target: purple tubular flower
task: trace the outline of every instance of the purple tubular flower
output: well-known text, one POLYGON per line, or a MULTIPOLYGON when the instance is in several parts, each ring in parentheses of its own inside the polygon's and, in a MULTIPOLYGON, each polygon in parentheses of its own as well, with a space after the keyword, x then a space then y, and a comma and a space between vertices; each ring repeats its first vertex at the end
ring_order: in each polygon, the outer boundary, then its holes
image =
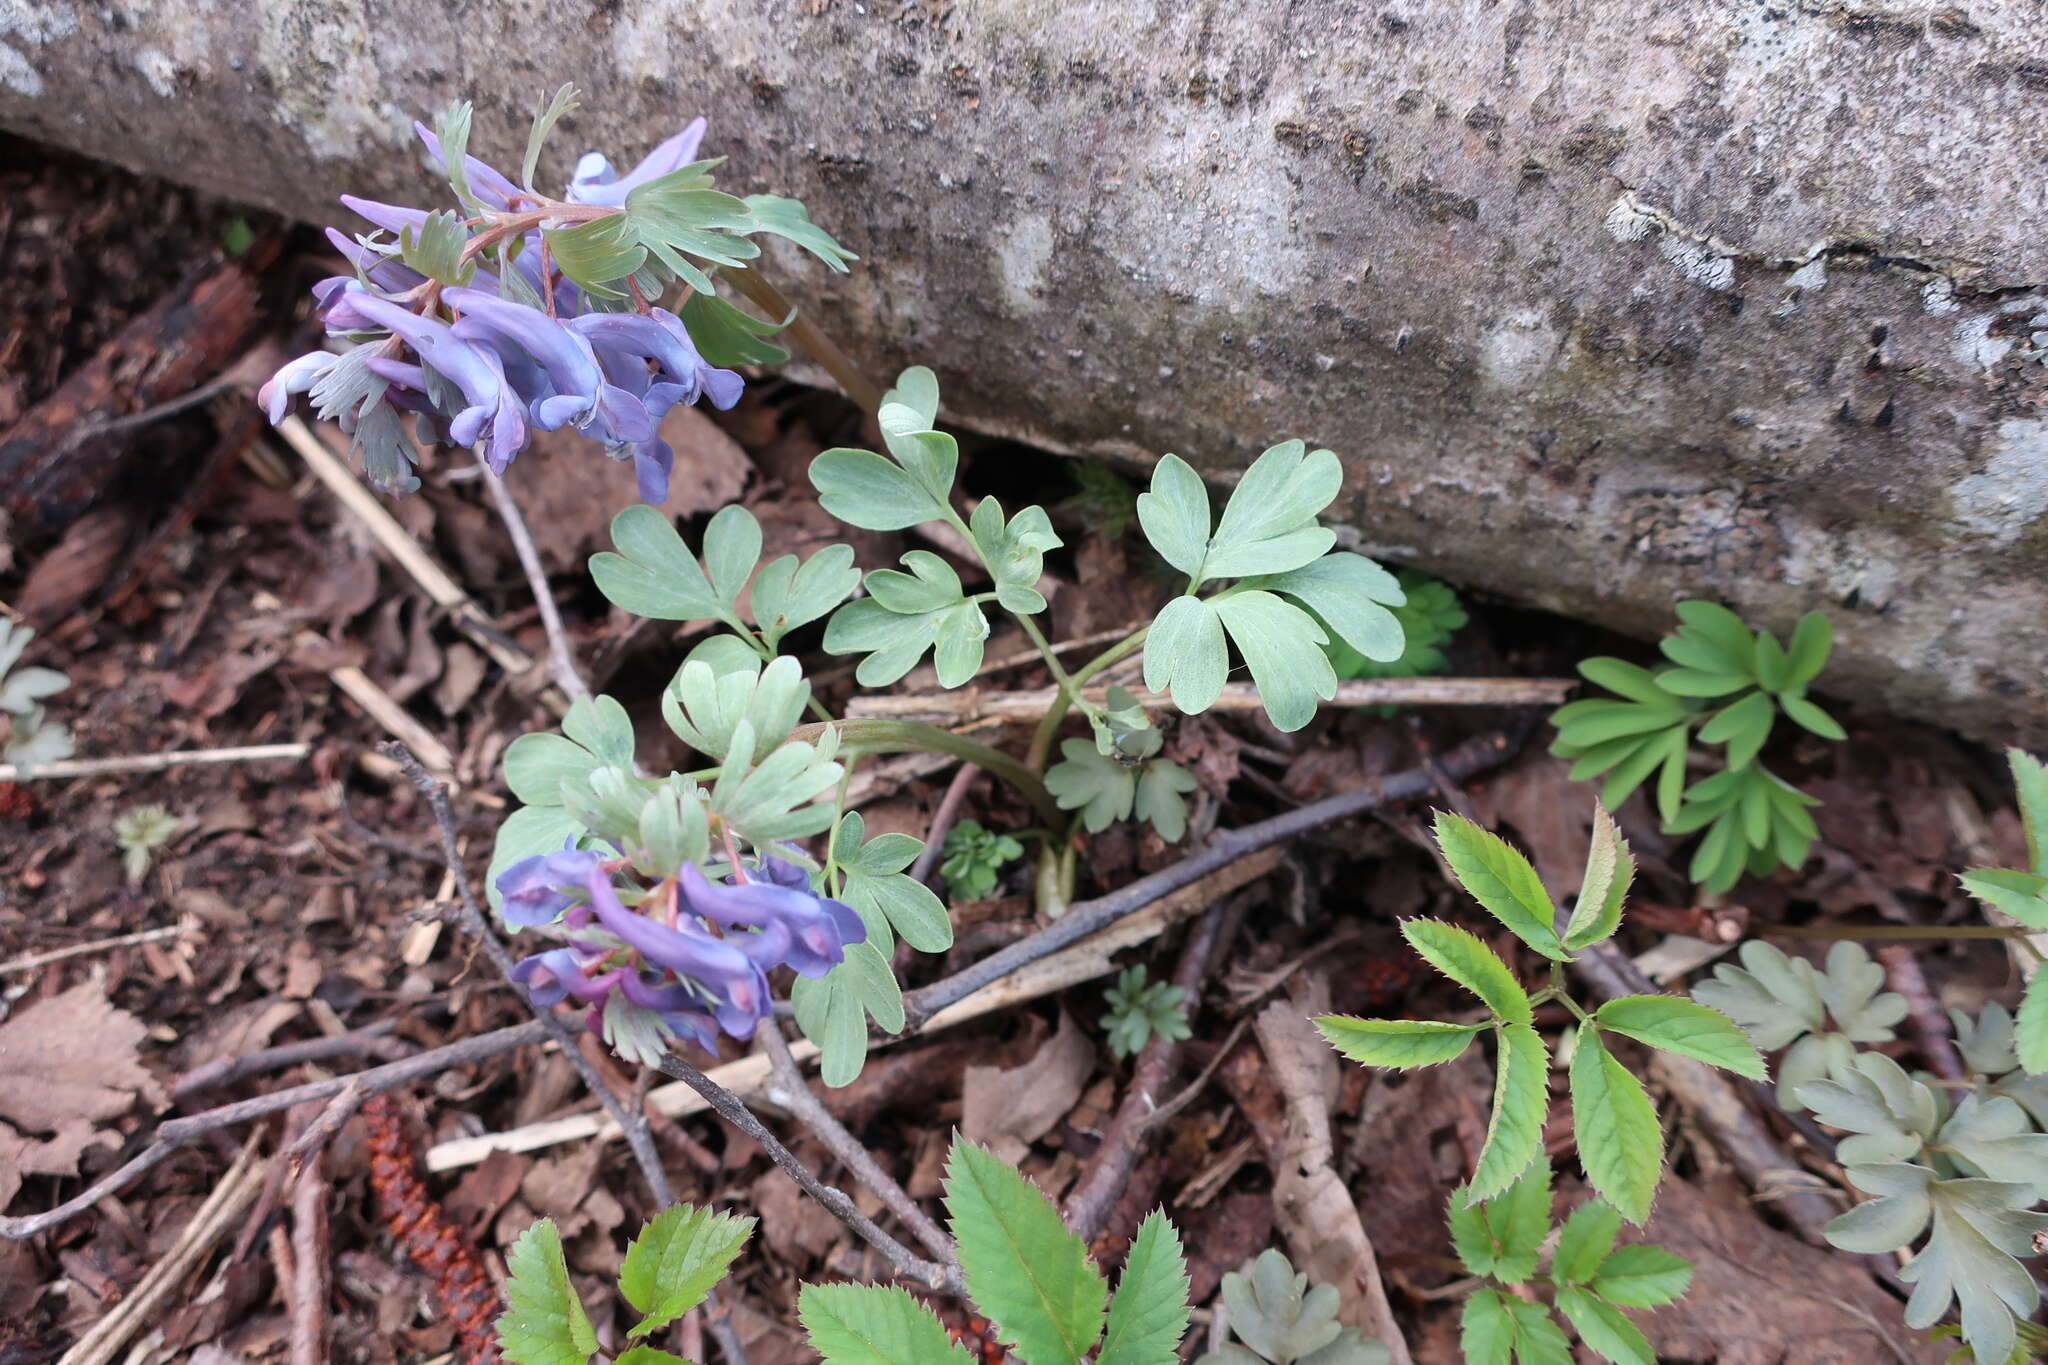
POLYGON ((580 891, 601 859, 595 853, 575 849, 572 842, 557 852, 530 856, 512 865, 497 878, 496 887, 502 897, 502 914, 507 923, 523 928, 550 924, 575 902, 569 891, 580 891))
POLYGON ((580 158, 566 196, 569 201, 586 204, 620 206, 633 189, 693 162, 707 127, 706 119, 699 116, 678 133, 660 144, 623 176, 617 174, 608 159, 598 153, 589 153, 580 158))
MULTIPOLYGON (((679 887, 691 911, 728 929, 743 927, 757 930, 755 951, 770 962, 784 963, 806 977, 822 977, 844 959, 845 946, 865 940, 866 927, 856 912, 836 900, 823 899, 805 891, 767 881, 753 881, 730 885, 714 885, 694 864, 686 864, 679 873, 679 887)), ((735 937, 736 945, 749 942, 735 937)))
POLYGON ((471 403, 449 424, 449 434, 458 444, 469 445, 486 438, 485 457, 494 473, 502 473, 526 442, 528 433, 518 393, 507 380, 504 363, 491 347, 474 345, 458 336, 445 324, 420 316, 399 305, 355 291, 336 302, 329 321, 344 326, 357 322, 386 329, 409 344, 425 364, 454 384, 471 403))
POLYGON ((592 907, 601 925, 654 966, 699 983, 715 1002, 714 1013, 721 1028, 735 1038, 751 1038, 758 1020, 767 1016, 772 1006, 764 971, 735 946, 702 932, 670 927, 626 909, 620 902, 607 875, 600 869, 592 871, 586 883, 592 907))
POLYGON ((589 341, 538 310, 473 288, 457 288, 444 290, 443 298, 464 316, 451 328, 456 337, 471 342, 496 343, 502 359, 506 345, 520 349, 536 362, 554 388, 554 394, 531 404, 532 419, 542 430, 553 430, 569 421, 612 446, 650 439, 654 428, 646 410, 631 393, 608 382, 589 341))
POLYGON ((654 362, 660 372, 654 387, 659 388, 663 382, 681 387, 681 394, 674 401, 689 404, 708 393, 714 405, 724 410, 736 403, 745 382, 736 372, 716 369, 702 359, 679 317, 658 307, 648 314, 592 313, 569 320, 565 325, 585 336, 597 348, 613 357, 615 365, 624 357, 643 357, 654 362))
POLYGON ((313 351, 287 362, 258 391, 257 400, 274 426, 283 420, 290 407, 292 396, 310 391, 341 357, 326 351, 313 351))
POLYGON ((366 247, 332 226, 324 230, 331 245, 376 287, 395 293, 404 293, 425 282, 425 277, 399 261, 366 247))
MULTIPOLYGON (((524 195, 522 191, 504 175, 475 156, 464 157, 470 191, 485 207, 503 210, 509 208, 512 197, 524 195)), ((437 135, 423 124, 415 120, 414 130, 437 167, 446 170, 446 158, 437 135)))
POLYGON ((343 205, 375 225, 397 235, 408 229, 417 233, 429 215, 428 211, 383 203, 345 194, 338 197, 343 205))
POLYGON ((550 1007, 572 996, 582 1002, 601 1003, 629 972, 607 972, 593 979, 585 974, 582 958, 573 948, 558 948, 527 957, 515 965, 510 974, 512 980, 524 988, 533 1004, 542 1007, 550 1007))

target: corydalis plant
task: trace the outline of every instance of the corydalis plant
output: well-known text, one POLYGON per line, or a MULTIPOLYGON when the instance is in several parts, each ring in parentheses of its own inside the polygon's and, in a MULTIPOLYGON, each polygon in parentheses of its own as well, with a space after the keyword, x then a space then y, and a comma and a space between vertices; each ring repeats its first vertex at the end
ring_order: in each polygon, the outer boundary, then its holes
POLYGON ((754 234, 788 237, 840 272, 853 257, 810 221, 801 203, 769 194, 737 198, 712 189, 716 160, 696 159, 706 123, 699 117, 622 175, 600 153, 585 154, 559 197, 535 188, 538 159, 555 124, 577 106, 567 86, 535 117, 519 182, 468 154, 471 106, 457 104, 432 129, 414 127, 445 178, 457 207, 427 212, 343 195, 342 202, 377 229, 354 238, 330 228, 327 237, 354 270, 314 286, 319 313, 339 350, 316 350, 287 363, 258 394, 271 421, 282 421, 294 394, 308 393, 318 414, 349 431, 371 481, 393 493, 417 487, 415 443, 476 448, 500 475, 529 441, 529 430, 573 429, 635 467, 638 492, 650 503, 664 500, 674 456, 658 429, 670 409, 705 399, 723 409, 737 402, 743 381, 728 365, 778 362, 786 353, 762 340, 783 324, 758 321, 717 297, 715 273, 758 257, 754 234), (685 296, 674 312, 659 305, 678 284, 685 296))
POLYGON ((1677 604, 1681 626, 1659 644, 1670 665, 1653 672, 1616 658, 1583 660, 1580 673, 1621 698, 1589 698, 1562 706, 1551 718, 1559 733, 1551 752, 1576 760, 1570 774, 1575 781, 1607 774, 1600 799, 1612 809, 1656 772, 1655 802, 1668 834, 1706 830, 1690 865, 1691 879, 1718 893, 1730 889, 1745 871, 1758 875, 1804 863, 1818 832, 1809 811, 1820 803, 1766 770, 1757 759, 1780 714, 1814 735, 1836 741, 1846 737, 1839 724, 1805 695, 1832 652, 1831 626, 1823 615, 1809 612, 1797 625, 1788 648, 1769 632, 1753 632, 1725 607, 1698 601, 1677 604), (1726 746, 1723 770, 1686 786, 1686 757, 1693 739, 1726 746))
POLYGON ((1885 972, 1858 943, 1840 940, 1830 947, 1823 971, 1764 942, 1752 940, 1740 948, 1741 966, 1724 963, 1717 966, 1713 978, 1694 987, 1693 998, 1733 1017, 1762 1052, 1786 1049, 1777 1066, 1777 1101, 1790 1112, 1802 1109, 1798 1090, 1809 1081, 1837 1076, 1854 1061, 1856 1044, 1889 1043, 1909 1007, 1904 997, 1884 990, 1885 972))
POLYGON ((1148 982, 1146 967, 1138 965, 1123 970, 1116 984, 1104 994, 1108 1010, 1101 1020, 1113 1053, 1121 1059, 1137 1055, 1155 1036, 1171 1042, 1184 1040, 1192 1035, 1184 1004, 1185 990, 1168 982, 1148 982))
POLYGON ((69 687, 67 675, 47 668, 20 665, 21 658, 37 633, 34 629, 0 617, 0 726, 6 727, 0 742, 0 756, 27 775, 40 765, 68 758, 75 751, 68 728, 49 719, 42 702, 69 687))
POLYGON ((1221 1292, 1228 1328, 1238 1339, 1200 1357, 1196 1365, 1386 1365, 1392 1354, 1383 1342, 1364 1339, 1357 1329, 1344 1326, 1336 1319, 1341 1297, 1334 1285, 1309 1286, 1309 1276, 1297 1272, 1284 1254, 1270 1248, 1241 1268, 1222 1277, 1221 1292))
POLYGON ((1563 969, 1575 956, 1609 939, 1619 929, 1634 860, 1608 813, 1596 803, 1593 833, 1581 889, 1569 917, 1564 920, 1528 860, 1504 841, 1459 816, 1438 813, 1436 839, 1455 880, 1501 925, 1550 964, 1550 983, 1533 993, 1523 987, 1504 961, 1475 935, 1442 921, 1415 918, 1401 924, 1403 936, 1426 961, 1481 1000, 1489 1016, 1480 1023, 1329 1016, 1316 1021, 1329 1042, 1348 1058, 1373 1066, 1406 1068, 1450 1062, 1484 1032, 1495 1035, 1497 1067, 1493 1109, 1467 1194, 1468 1201, 1486 1201, 1503 1193, 1543 1156, 1542 1134, 1549 1107, 1549 1049, 1533 1025, 1536 1005, 1558 999, 1577 1019, 1569 1071, 1569 1087, 1579 1161, 1597 1194, 1633 1224, 1646 1222, 1663 1170, 1663 1133, 1644 1085, 1608 1047, 1613 1035, 1759 1079, 1766 1068, 1749 1039, 1730 1017, 1689 999, 1660 995, 1620 996, 1588 1012, 1565 992, 1563 969))
MULTIPOLYGON (((646 618, 723 624, 689 654, 662 696, 662 718, 703 763, 687 772, 642 773, 624 708, 604 698, 574 709, 560 733, 522 737, 506 751, 506 781, 524 805, 501 825, 491 871, 493 902, 513 925, 563 941, 522 969, 537 1001, 602 1000, 595 1020, 627 1055, 652 1060, 670 1037, 748 1032, 767 1006, 766 973, 789 966, 796 1024, 821 1049, 823 1078, 843 1086, 860 1072, 871 1025, 897 1033, 907 1014, 889 958, 898 937, 918 952, 943 952, 953 940, 945 905, 906 872, 922 845, 905 834, 870 837, 849 803, 848 765, 867 755, 924 750, 967 761, 1011 785, 1038 813, 1048 856, 1039 877, 1040 907, 1055 914, 1071 891, 1076 832, 1137 814, 1170 841, 1185 836, 1192 776, 1162 756, 1164 738, 1145 702, 1118 686, 1093 695, 1088 681, 1147 644, 1143 628, 1072 670, 1038 630, 1045 554, 1060 544, 1042 507, 1007 512, 985 497, 964 518, 954 508, 957 443, 937 426, 939 388, 930 370, 910 368, 878 405, 888 455, 849 448, 822 452, 811 469, 824 509, 862 528, 889 531, 937 521, 964 536, 974 561, 965 570, 924 551, 905 554, 902 568, 860 572, 848 545, 762 562, 762 528, 743 507, 721 509, 694 552, 659 510, 629 506, 611 525, 615 549, 591 559, 594 582, 617 607, 646 618), (981 666, 991 609, 1008 614, 1043 655, 1057 694, 1022 761, 964 736, 904 720, 834 718, 811 694, 792 641, 821 620, 826 652, 861 656, 855 681, 884 687, 929 659, 941 687, 964 685, 981 666), (794 908, 729 925, 708 907, 739 902, 704 889, 730 879, 753 898, 794 908), (1064 761, 1048 766, 1063 718, 1078 710, 1093 734, 1064 741, 1064 761), (704 959, 698 935, 751 953, 750 965, 704 959), (825 918, 758 888, 765 879, 821 908, 825 918), (836 925, 840 957, 803 939, 836 925), (672 938, 651 939, 641 920, 691 939, 689 959, 672 938), (831 909, 836 903, 858 915, 864 935, 831 909)), ((1293 673, 1268 666, 1305 648, 1322 662, 1314 620, 1275 594, 1290 594, 1398 653, 1401 630, 1384 606, 1343 588, 1363 582, 1385 597, 1392 579, 1363 557, 1325 554, 1333 536, 1313 522, 1334 491, 1335 457, 1290 442, 1269 450, 1246 476, 1211 535, 1205 491, 1193 498, 1163 471, 1175 513, 1154 512, 1147 534, 1201 554, 1200 587, 1224 573, 1263 575, 1183 602, 1221 613, 1242 600, 1274 627, 1242 647, 1273 716, 1291 718, 1293 673)))

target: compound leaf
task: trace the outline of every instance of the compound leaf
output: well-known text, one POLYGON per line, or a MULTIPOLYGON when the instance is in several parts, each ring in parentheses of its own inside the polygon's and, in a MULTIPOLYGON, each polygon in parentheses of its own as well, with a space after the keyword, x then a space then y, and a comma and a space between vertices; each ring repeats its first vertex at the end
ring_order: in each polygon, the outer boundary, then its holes
POLYGON ((1507 1189, 1542 1153, 1542 1128, 1548 1109, 1548 1053, 1539 1035, 1526 1024, 1504 1024, 1498 1029, 1497 1069, 1492 1109, 1485 1138, 1468 1191, 1468 1198, 1490 1199, 1507 1189))
POLYGON ((1621 1222, 1619 1213, 1602 1201, 1592 1200, 1580 1206, 1565 1222, 1552 1258, 1552 1278, 1562 1285, 1585 1284, 1591 1280, 1612 1250, 1621 1222))
POLYGON ((1521 940, 1546 957, 1561 961, 1567 957, 1553 927, 1558 912, 1529 860, 1503 840, 1462 817, 1440 810, 1435 819, 1435 836, 1456 879, 1475 900, 1521 940))
POLYGON ((1635 864, 1628 845, 1605 807, 1596 800, 1586 871, 1564 935, 1564 946, 1571 950, 1581 949, 1611 937, 1619 927, 1623 906, 1635 872, 1635 864))
POLYGON ((946 1198, 962 1271, 974 1303, 996 1326, 1000 1338, 1028 1365, 1071 1365, 1093 1349, 1103 1333, 1108 1294, 1106 1283, 1088 1258, 1082 1240, 1066 1229, 1052 1203, 1018 1172, 972 1142, 956 1138, 945 1177, 946 1198))
POLYGON ((1313 717, 1319 700, 1335 697, 1337 682, 1329 657, 1322 648, 1328 638, 1313 617, 1268 592, 1252 590, 1232 593, 1216 600, 1213 607, 1246 663, 1270 720, 1285 733, 1303 728, 1313 717))
POLYGON ((611 536, 617 552, 602 552, 592 557, 589 565, 593 580, 610 602, 633 614, 659 620, 695 620, 719 617, 721 604, 696 557, 689 551, 665 513, 642 503, 623 509, 611 522, 611 536))
POLYGON ((1187 1332, 1189 1281, 1178 1235, 1163 1213, 1156 1210, 1143 1221, 1129 1251, 1108 1316, 1102 1348, 1095 1357, 1095 1365, 1177 1365, 1179 1344, 1187 1332))
POLYGON ((504 1356, 517 1365, 585 1365, 598 1348, 597 1338, 570 1280, 558 1229, 551 1219, 541 1218, 525 1231, 507 1254, 506 1311, 495 1322, 504 1356))
POLYGON ((1444 1063, 1462 1054, 1486 1024, 1469 1025, 1427 1020, 1398 1020, 1329 1015, 1315 1020, 1317 1028, 1336 1050, 1349 1059, 1371 1066, 1407 1068, 1444 1063))
POLYGON ((970 1365, 972 1357, 952 1339, 936 1316, 899 1286, 828 1285, 806 1284, 800 1289, 798 1311, 810 1344, 829 1365, 970 1365))
POLYGON ((664 1327, 698 1305, 722 1277, 755 1228, 757 1221, 684 1205, 674 1205, 646 1224, 629 1248, 618 1280, 622 1295, 644 1318, 628 1332, 628 1337, 640 1337, 664 1327))
POLYGON ((1508 1023, 1527 1024, 1534 1018, 1526 991, 1521 988, 1504 962, 1474 934, 1441 921, 1417 918, 1401 922, 1401 932, 1410 945, 1432 966, 1479 997, 1499 1018, 1508 1023))
POLYGON ((1593 1188, 1626 1219, 1638 1226, 1647 1220, 1663 1165, 1663 1135, 1652 1103, 1641 1082, 1607 1051, 1596 1026, 1580 1025, 1570 1071, 1570 1090, 1580 1159, 1593 1188))
POLYGON ((1764 1080, 1767 1070, 1756 1048, 1737 1023, 1720 1011, 1680 996, 1638 995, 1610 1000, 1593 1016, 1600 1027, 1662 1050, 1693 1058, 1753 1079, 1764 1080))

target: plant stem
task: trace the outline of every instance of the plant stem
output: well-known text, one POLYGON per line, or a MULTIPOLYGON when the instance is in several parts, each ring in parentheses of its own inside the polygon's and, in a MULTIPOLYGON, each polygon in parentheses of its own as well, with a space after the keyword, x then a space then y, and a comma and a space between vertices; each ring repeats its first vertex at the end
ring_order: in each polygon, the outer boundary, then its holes
POLYGON ((726 266, 720 271, 742 295, 779 321, 795 315, 788 327, 789 337, 830 375, 846 396, 871 415, 879 414, 883 393, 823 331, 809 316, 796 309, 769 281, 750 266, 726 266))
POLYGON ((1813 940, 1936 940, 1959 939, 2018 939, 2024 942, 2029 931, 2021 926, 1966 925, 1960 926, 1886 925, 1795 925, 1772 923, 1759 923, 1753 926, 1757 935, 1813 940))
MULTIPOLYGON (((1142 646, 1150 626, 1139 629, 1069 675, 1061 667, 1048 646, 1039 640, 1039 648, 1046 657, 1059 684, 1059 692, 1035 729, 1025 763, 1033 772, 1043 772, 1059 729, 1070 707, 1079 699, 1081 690, 1093 677, 1142 646)), ((1032 631, 1035 641, 1040 638, 1032 631)))
MULTIPOLYGON (((999 750, 941 728, 919 722, 888 719, 858 718, 833 722, 840 730, 844 747, 848 753, 871 755, 910 752, 931 752, 950 756, 984 769, 1013 785, 1051 826, 1058 826, 1066 817, 1039 775, 999 750)), ((814 742, 824 728, 823 724, 800 727, 792 737, 814 742)))

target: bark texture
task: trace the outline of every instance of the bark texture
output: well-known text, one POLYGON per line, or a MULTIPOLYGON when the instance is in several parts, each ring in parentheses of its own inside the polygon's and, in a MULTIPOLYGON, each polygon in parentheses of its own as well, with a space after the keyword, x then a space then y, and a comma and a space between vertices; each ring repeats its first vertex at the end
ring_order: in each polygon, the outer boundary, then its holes
POLYGON ((1332 445, 1353 473, 1343 513, 1366 548, 1542 604, 1654 634, 1680 595, 1721 595, 1756 623, 1785 628, 1805 605, 1828 605, 1842 641, 1828 687, 2002 737, 2047 738, 2048 372, 2028 353, 2048 296, 2048 29, 2034 4, 1573 0, 1198 3, 650 0, 474 5, 452 1, 20 0, 0 11, 0 124, 229 195, 323 220, 340 189, 420 202, 425 184, 406 122, 458 95, 478 101, 479 151, 516 163, 531 104, 564 79, 589 92, 558 148, 632 155, 696 112, 709 113, 728 186, 795 194, 865 259, 841 282, 778 252, 770 267, 873 369, 932 362, 960 420, 1063 449, 1146 460, 1169 449, 1224 477, 1284 434, 1332 445))

